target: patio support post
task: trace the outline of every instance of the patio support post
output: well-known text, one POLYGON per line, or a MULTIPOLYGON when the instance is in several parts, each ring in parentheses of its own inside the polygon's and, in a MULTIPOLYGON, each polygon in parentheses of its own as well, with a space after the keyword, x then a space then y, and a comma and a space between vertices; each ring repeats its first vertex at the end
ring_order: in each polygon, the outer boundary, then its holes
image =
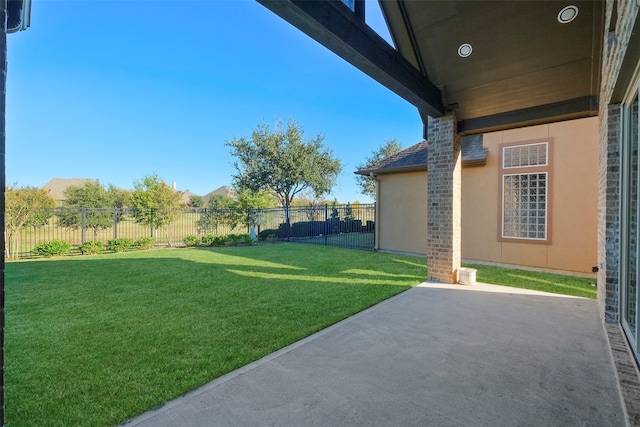
POLYGON ((428 167, 427 189, 428 193, 427 222, 427 251, 428 279, 444 283, 457 283, 461 260, 461 146, 460 137, 457 133, 457 122, 453 112, 439 118, 427 117, 428 167))
MULTIPOLYGON (((2 196, 0 199, 0 229, 5 230, 5 197, 6 181, 5 170, 6 160, 5 155, 6 151, 5 146, 6 131, 5 127, 6 99, 7 55, 6 33, 7 11, 7 2, 3 0, 0 4, 0 14, 3 24, 0 33, 0 185, 2 196)), ((0 260, 0 425, 5 425, 5 390, 4 386, 5 360, 4 354, 5 310, 5 261, 6 251, 5 233, 0 233, 0 241, 2 256, 0 260)))

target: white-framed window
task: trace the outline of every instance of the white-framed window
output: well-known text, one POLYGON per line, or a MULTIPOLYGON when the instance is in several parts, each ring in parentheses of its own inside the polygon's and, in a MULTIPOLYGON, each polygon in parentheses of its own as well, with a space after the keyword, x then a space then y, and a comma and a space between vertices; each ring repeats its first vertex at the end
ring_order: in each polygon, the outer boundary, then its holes
POLYGON ((515 241, 520 240, 532 242, 549 243, 549 185, 550 177, 549 152, 550 140, 516 144, 501 145, 500 166, 500 181, 501 200, 500 219, 501 227, 499 239, 503 241, 515 241))
POLYGON ((508 169, 524 167, 547 166, 548 152, 548 142, 540 142, 534 143, 511 146, 502 146, 502 165, 503 169, 508 169))

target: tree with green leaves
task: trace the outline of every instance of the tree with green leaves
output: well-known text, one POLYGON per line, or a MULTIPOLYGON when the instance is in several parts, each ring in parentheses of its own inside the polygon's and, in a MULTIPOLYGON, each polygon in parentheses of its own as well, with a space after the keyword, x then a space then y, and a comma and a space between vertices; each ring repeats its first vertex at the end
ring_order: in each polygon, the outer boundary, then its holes
MULTIPOLYGON (((370 167, 387 158, 402 151, 403 147, 402 147, 395 138, 388 140, 374 151, 371 156, 367 157, 364 164, 357 165, 358 170, 370 167)), ((376 189, 375 180, 369 176, 357 175, 356 178, 357 184, 360 188, 361 194, 369 196, 375 200, 376 194, 376 189)))
POLYGON ((337 202, 335 199, 332 203, 332 207, 330 217, 332 220, 339 221, 340 219, 339 211, 337 207, 337 202))
POLYGON ((87 181, 81 186, 69 186, 64 192, 65 200, 63 203, 63 208, 57 213, 58 219, 58 223, 63 226, 76 229, 82 226, 93 230, 94 240, 98 240, 98 234, 100 230, 107 229, 113 226, 114 221, 119 222, 122 218, 122 213, 115 209, 123 207, 125 193, 111 185, 107 189, 96 181, 87 181))
POLYGON ((354 216, 353 210, 350 203, 348 201, 347 204, 345 207, 345 213, 344 217, 345 221, 353 221, 355 218, 355 214, 354 216))
POLYGON ((241 137, 225 142, 231 149, 231 154, 238 159, 234 164, 238 174, 233 176, 235 188, 242 190, 248 190, 255 193, 262 191, 270 191, 277 195, 281 205, 288 207, 297 195, 304 190, 311 189, 319 197, 330 192, 342 168, 340 160, 333 157, 332 151, 323 145, 324 136, 320 134, 306 141, 303 140, 303 130, 296 121, 289 120, 286 127, 279 121, 272 131, 267 124, 262 124, 256 127, 249 138, 241 137))
POLYGON ((28 187, 17 188, 13 187, 9 187, 5 189, 5 213, 6 251, 8 259, 16 258, 18 254, 18 231, 29 224, 33 227, 47 225, 57 201, 49 194, 47 190, 42 188, 28 187))
POLYGON ((195 195, 191 195, 189 199, 189 200, 188 204, 190 208, 201 208, 205 205, 203 200, 202 197, 195 195))
MULTIPOLYGON (((149 226, 152 230, 155 238, 157 235, 158 229, 174 221, 180 209, 181 194, 175 190, 155 174, 144 176, 143 179, 134 183, 134 189, 130 199, 130 205, 133 209, 133 215, 136 221, 149 226)), ((171 247, 170 231, 168 226, 166 230, 167 236, 167 240, 171 247)))
POLYGON ((125 208, 129 206, 130 197, 132 193, 131 190, 125 190, 117 188, 110 184, 107 190, 112 196, 113 200, 113 206, 120 208, 125 208))
POLYGON ((218 194, 215 194, 210 197, 207 203, 205 210, 196 222, 196 227, 199 233, 206 234, 212 233, 217 234, 219 225, 225 223, 225 217, 229 210, 235 202, 232 198, 218 194))
POLYGON ((240 218, 234 219, 237 224, 242 223, 248 227, 257 225, 259 221, 258 214, 259 210, 273 208, 277 207, 277 199, 268 191, 252 192, 248 190, 239 190, 237 193, 237 200, 233 203, 234 213, 240 218))
POLYGON ((241 209, 268 209, 277 207, 278 201, 274 195, 268 191, 253 192, 248 190, 237 190, 237 199, 235 205, 241 209))
POLYGON ((321 197, 315 197, 313 192, 303 192, 291 205, 302 211, 308 221, 315 221, 325 217, 325 209, 327 204, 331 203, 331 202, 321 197))

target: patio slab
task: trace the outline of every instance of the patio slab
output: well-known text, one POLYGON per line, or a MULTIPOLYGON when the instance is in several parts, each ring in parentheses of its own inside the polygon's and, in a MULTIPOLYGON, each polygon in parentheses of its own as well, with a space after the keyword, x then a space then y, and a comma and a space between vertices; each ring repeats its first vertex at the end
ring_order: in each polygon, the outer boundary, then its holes
POLYGON ((480 284, 469 286, 425 283, 303 340, 126 422, 126 426, 307 426, 322 425, 383 426, 395 425, 412 426, 624 426, 626 422, 605 330, 598 314, 596 301, 480 284))

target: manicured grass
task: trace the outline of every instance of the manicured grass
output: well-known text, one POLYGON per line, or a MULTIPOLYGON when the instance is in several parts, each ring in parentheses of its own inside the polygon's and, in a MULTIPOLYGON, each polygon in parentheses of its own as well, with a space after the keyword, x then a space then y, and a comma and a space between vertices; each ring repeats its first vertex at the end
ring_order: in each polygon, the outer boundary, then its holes
POLYGON ((325 245, 349 248, 373 249, 375 245, 375 234, 372 232, 363 232, 359 233, 345 233, 334 235, 323 236, 304 238, 293 238, 291 239, 301 243, 325 245))
POLYGON ((100 426, 116 424, 281 348, 421 282, 427 277, 424 259, 309 245, 279 244, 262 246, 195 249, 173 249, 17 262, 6 264, 6 425, 11 426, 100 426))
POLYGON ((467 267, 477 269, 476 278, 478 282, 494 284, 540 291, 595 299, 597 296, 597 288, 590 283, 595 283, 595 279, 536 272, 514 269, 508 269, 491 266, 481 265, 464 265, 467 267))
MULTIPOLYGON (((265 246, 158 250, 8 263, 6 267, 6 421, 8 426, 84 425, 99 426, 116 424, 298 340, 423 281, 426 276, 426 261, 422 258, 299 244, 277 244, 265 246)), ((477 281, 594 298, 596 290, 587 279, 469 264, 477 270, 477 281)))

